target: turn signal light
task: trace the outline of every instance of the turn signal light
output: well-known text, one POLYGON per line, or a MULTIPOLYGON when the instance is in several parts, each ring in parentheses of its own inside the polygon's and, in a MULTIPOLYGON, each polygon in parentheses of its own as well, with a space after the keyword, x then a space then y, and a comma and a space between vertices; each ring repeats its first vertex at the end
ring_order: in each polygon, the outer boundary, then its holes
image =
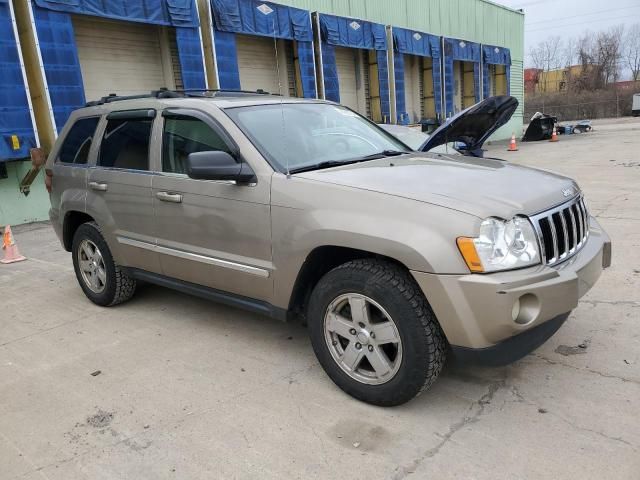
POLYGON ((464 237, 458 237, 456 241, 458 247, 470 271, 474 273, 480 273, 484 272, 483 266, 477 253, 475 247, 474 243, 472 238, 464 237))

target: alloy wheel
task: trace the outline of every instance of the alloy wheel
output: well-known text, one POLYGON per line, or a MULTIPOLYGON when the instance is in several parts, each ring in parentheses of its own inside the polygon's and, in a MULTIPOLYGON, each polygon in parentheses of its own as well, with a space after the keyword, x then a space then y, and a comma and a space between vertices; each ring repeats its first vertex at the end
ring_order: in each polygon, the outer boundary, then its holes
POLYGON ((88 288, 93 292, 98 294, 103 292, 106 286, 106 270, 103 257, 98 247, 91 240, 85 239, 80 243, 77 254, 78 264, 82 278, 88 288))
POLYGON ((362 383, 370 385, 379 385, 390 381, 399 370, 402 360, 402 343, 398 329, 394 321, 384 308, 367 296, 355 293, 349 293, 338 296, 330 303, 326 311, 324 321, 324 334, 326 343, 335 362, 350 377, 362 383))

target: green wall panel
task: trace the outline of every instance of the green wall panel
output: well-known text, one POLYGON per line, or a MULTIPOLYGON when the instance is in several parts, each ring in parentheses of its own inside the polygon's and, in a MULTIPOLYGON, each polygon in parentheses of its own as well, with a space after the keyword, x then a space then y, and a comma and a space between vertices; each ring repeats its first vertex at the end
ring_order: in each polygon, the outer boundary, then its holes
POLYGON ((19 185, 20 181, 31 166, 31 161, 19 161, 17 162, 9 162, 6 164, 8 172, 8 178, 0 179, 0 227, 9 224, 14 225, 44 220, 48 219, 49 198, 44 185, 43 172, 38 175, 31 186, 31 191, 28 197, 19 192, 19 185))

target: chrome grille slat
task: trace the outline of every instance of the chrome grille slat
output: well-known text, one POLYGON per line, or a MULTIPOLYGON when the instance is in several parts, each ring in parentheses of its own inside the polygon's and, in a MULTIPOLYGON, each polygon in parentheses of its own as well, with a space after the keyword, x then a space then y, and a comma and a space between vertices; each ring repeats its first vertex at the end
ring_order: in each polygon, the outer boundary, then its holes
POLYGON ((564 250, 562 254, 561 253, 560 258, 562 258, 566 257, 569 253, 569 248, 568 231, 566 222, 563 211, 560 211, 558 214, 560 218, 563 232, 563 236, 564 250))
POLYGON ((578 232, 578 246, 580 243, 580 239, 582 238, 584 230, 582 223, 582 219, 580 210, 577 205, 573 204, 571 208, 574 213, 575 218, 576 216, 576 221, 578 232))
POLYGON ((552 259, 550 261, 555 263, 559 257, 559 252, 557 234, 554 221, 551 215, 548 223, 550 227, 552 239, 553 255, 552 259))
POLYGON ((565 203, 554 208, 530 217, 538 236, 543 262, 549 265, 555 265, 575 255, 584 245, 589 235, 588 214, 583 197, 580 195, 565 203))
POLYGON ((570 253, 572 253, 577 249, 578 245, 578 233, 576 229, 576 220, 573 211, 573 206, 572 206, 568 209, 570 217, 572 226, 573 238, 572 249, 571 247, 570 253))

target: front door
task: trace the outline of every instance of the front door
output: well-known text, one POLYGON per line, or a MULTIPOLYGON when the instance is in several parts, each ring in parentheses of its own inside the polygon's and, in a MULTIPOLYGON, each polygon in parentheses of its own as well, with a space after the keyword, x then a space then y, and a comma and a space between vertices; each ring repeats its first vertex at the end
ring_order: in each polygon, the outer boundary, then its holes
POLYGON ((240 185, 227 181, 194 180, 186 176, 186 160, 190 153, 204 151, 219 151, 236 152, 237 148, 221 126, 212 118, 201 112, 178 109, 163 113, 161 169, 153 178, 153 198, 157 231, 157 249, 164 275, 218 290, 261 300, 269 300, 272 293, 271 221, 269 199, 270 193, 270 177, 260 177, 255 185, 240 185))
POLYGON ((106 125, 102 131, 102 139, 96 165, 90 169, 88 181, 87 212, 95 218, 110 246, 116 263, 155 272, 160 270, 158 256, 154 250, 155 238, 151 184, 152 172, 150 171, 149 150, 152 127, 156 111, 152 110, 130 110, 119 112, 112 112, 107 117, 106 125))

